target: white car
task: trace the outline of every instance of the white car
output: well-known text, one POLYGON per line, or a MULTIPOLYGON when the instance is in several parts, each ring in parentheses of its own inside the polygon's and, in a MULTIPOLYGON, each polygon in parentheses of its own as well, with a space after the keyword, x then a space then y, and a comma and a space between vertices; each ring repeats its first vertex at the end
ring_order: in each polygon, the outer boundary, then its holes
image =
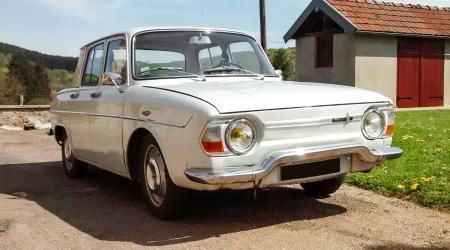
POLYGON ((350 172, 365 172, 389 159, 398 158, 403 150, 391 146, 394 127, 394 114, 392 101, 380 94, 356 88, 326 84, 283 81, 271 65, 265 54, 254 38, 242 32, 202 28, 152 28, 132 29, 96 40, 82 47, 74 79, 75 87, 59 92, 50 110, 55 114, 53 129, 57 141, 62 147, 63 167, 68 176, 76 178, 83 176, 89 164, 139 182, 152 213, 159 218, 167 218, 180 214, 188 197, 188 190, 252 189, 300 183, 307 193, 322 195, 333 193, 342 185, 344 176, 350 172))

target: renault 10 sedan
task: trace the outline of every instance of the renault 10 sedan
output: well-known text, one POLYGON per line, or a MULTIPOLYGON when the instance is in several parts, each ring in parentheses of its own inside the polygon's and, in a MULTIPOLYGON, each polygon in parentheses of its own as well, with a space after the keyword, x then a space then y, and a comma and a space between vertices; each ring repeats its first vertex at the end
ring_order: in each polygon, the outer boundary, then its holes
POLYGON ((75 87, 59 92, 50 110, 55 114, 53 129, 57 141, 62 147, 63 168, 69 177, 78 178, 84 175, 89 164, 137 181, 140 185, 152 213, 159 218, 169 218, 180 214, 188 197, 188 190, 250 189, 265 188, 289 184, 301 184, 306 193, 324 195, 333 193, 342 185, 345 175, 350 172, 366 172, 387 160, 399 157, 403 150, 391 146, 394 129, 394 113, 392 101, 382 95, 366 90, 329 84, 283 81, 255 39, 246 33, 219 29, 193 28, 153 28, 133 29, 98 39, 82 47, 74 79, 75 87))

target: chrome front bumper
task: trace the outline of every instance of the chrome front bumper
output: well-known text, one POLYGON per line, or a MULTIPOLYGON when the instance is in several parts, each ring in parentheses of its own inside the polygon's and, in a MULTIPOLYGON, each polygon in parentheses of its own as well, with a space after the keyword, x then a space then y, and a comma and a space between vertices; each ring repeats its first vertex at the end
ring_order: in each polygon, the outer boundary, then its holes
POLYGON ((387 147, 377 150, 371 150, 364 146, 360 145, 335 145, 337 146, 318 147, 303 149, 297 149, 277 152, 267 157, 262 164, 238 170, 222 170, 191 168, 185 171, 186 177, 192 181, 203 184, 222 185, 240 183, 257 182, 267 176, 275 169, 282 166, 300 164, 312 161, 336 157, 344 157, 348 156, 357 157, 363 162, 369 164, 380 164, 386 160, 396 159, 403 154, 403 150, 395 147, 387 147))

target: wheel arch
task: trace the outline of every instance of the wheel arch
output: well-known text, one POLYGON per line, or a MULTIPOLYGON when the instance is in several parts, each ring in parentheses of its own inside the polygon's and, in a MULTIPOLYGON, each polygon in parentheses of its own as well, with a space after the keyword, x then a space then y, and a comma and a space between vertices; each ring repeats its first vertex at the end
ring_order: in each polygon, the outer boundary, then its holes
POLYGON ((126 161, 130 178, 135 181, 140 181, 138 172, 139 168, 139 154, 142 141, 145 136, 150 135, 156 143, 158 147, 160 147, 158 142, 156 138, 151 131, 146 128, 141 127, 136 129, 131 135, 127 143, 126 152, 126 161))
POLYGON ((62 145, 62 142, 64 138, 64 135, 68 135, 67 129, 63 125, 59 124, 58 124, 54 126, 54 135, 55 139, 60 146, 62 145))

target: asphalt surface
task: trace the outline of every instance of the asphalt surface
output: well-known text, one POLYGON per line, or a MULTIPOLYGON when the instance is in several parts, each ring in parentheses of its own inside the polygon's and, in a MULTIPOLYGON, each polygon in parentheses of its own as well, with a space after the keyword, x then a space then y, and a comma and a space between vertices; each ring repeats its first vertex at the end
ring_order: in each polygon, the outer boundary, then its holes
POLYGON ((63 173, 60 161, 60 147, 42 131, 14 132, 0 130, 0 249, 136 249, 152 247, 175 249, 331 249, 425 249, 450 249, 450 214, 421 207, 406 201, 385 197, 346 185, 334 195, 319 199, 306 196, 298 186, 292 186, 260 191, 257 201, 252 200, 252 192, 236 192, 226 191, 210 193, 195 193, 183 217, 173 221, 160 221, 150 215, 140 195, 138 187, 131 181, 91 167, 87 178, 79 180, 68 179, 63 173))

